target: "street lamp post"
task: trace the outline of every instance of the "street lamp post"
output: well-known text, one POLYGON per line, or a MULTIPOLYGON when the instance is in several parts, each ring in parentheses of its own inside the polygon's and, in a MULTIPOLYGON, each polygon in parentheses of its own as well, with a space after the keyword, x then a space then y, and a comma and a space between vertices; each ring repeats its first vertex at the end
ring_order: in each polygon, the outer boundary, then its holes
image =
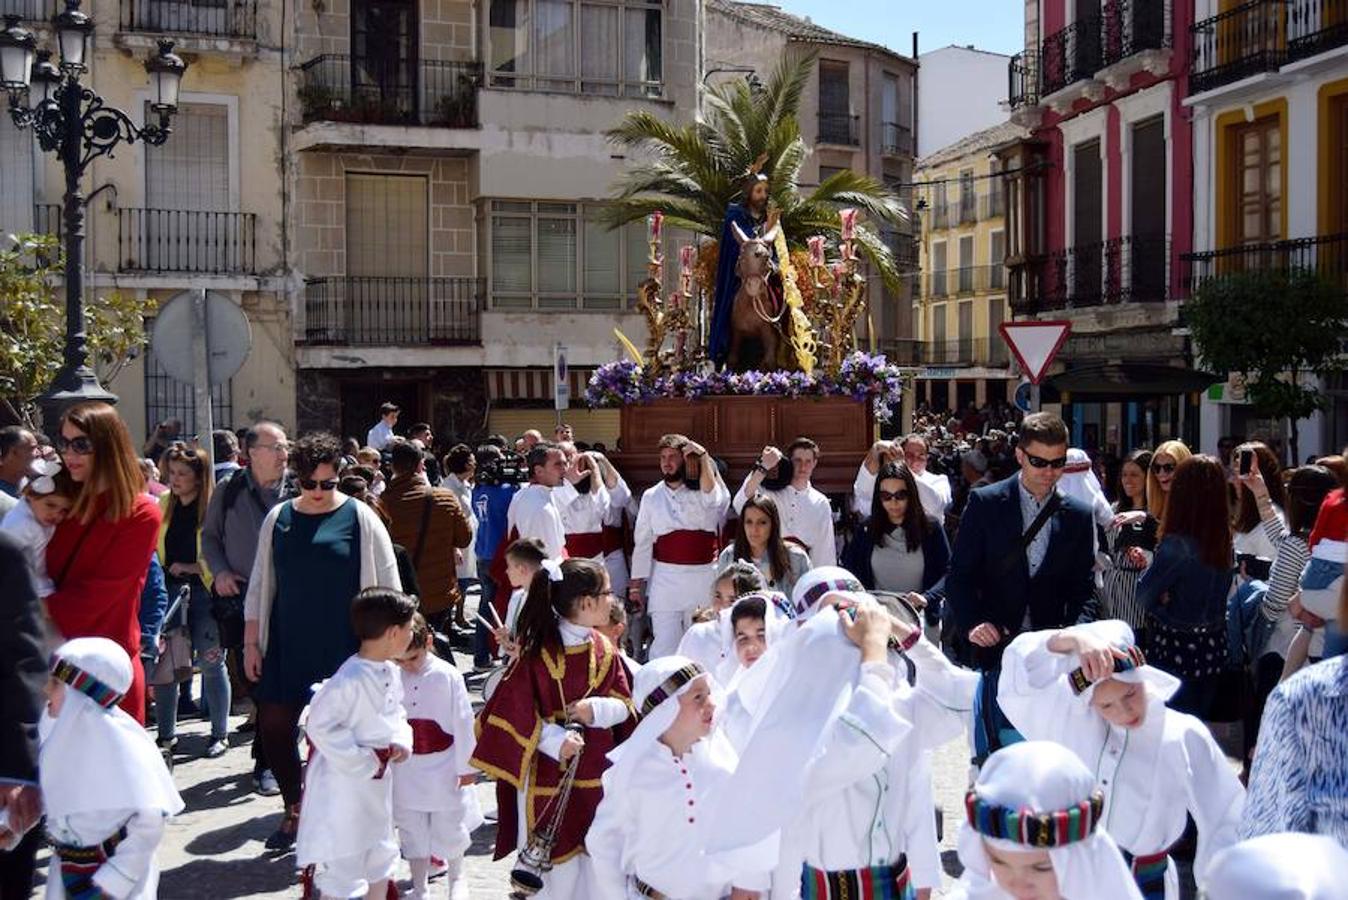
POLYGON ((173 42, 160 39, 158 53, 144 64, 151 81, 151 109, 159 114, 158 122, 137 126, 123 111, 105 105, 102 98, 80 82, 92 50, 94 22, 79 9, 81 0, 66 0, 66 8, 51 19, 60 55, 59 67, 51 61, 51 51, 37 49, 33 34, 20 26, 18 16, 6 16, 0 35, 0 86, 8 92, 11 117, 18 128, 32 128, 42 149, 59 155, 65 174, 64 212, 66 333, 63 364, 47 391, 38 398, 48 430, 53 430, 63 410, 80 401, 99 400, 114 404, 117 398, 100 385, 88 358, 81 266, 85 216, 82 178, 91 161, 101 156, 110 156, 120 144, 139 140, 154 147, 164 143, 171 131, 170 120, 177 108, 179 89, 186 64, 172 52, 173 42))

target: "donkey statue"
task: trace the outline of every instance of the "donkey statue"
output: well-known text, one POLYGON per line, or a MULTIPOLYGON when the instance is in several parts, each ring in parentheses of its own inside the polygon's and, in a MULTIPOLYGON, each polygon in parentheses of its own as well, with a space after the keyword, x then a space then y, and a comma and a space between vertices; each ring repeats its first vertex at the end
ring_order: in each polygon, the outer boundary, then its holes
POLYGON ((756 340, 762 347, 761 369, 768 371, 781 368, 779 356, 789 324, 777 267, 772 255, 772 246, 780 226, 775 226, 760 237, 748 237, 737 223, 731 225, 740 250, 734 274, 740 281, 740 286, 733 299, 731 315, 731 340, 727 364, 732 371, 742 371, 742 350, 745 339, 756 340))

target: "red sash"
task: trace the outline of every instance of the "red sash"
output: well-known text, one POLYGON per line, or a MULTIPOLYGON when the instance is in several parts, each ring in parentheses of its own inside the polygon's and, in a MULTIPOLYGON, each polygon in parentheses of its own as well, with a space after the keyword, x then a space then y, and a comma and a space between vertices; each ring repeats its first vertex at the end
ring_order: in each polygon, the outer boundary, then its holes
POLYGON ((445 732, 436 721, 429 719, 408 719, 413 735, 413 746, 412 751, 414 755, 421 755, 439 752, 449 749, 453 744, 454 740, 453 736, 445 732))
POLYGON ((716 534, 708 531, 694 530, 677 530, 658 536, 654 543, 653 556, 656 561, 680 565, 704 565, 714 562, 719 551, 719 542, 716 534))
POLYGON ((603 552, 606 555, 615 551, 623 551, 625 543, 625 533, 623 528, 619 526, 609 526, 605 525, 602 532, 603 544, 603 552))
POLYGON ((595 532, 566 534, 565 545, 569 558, 594 558, 602 555, 605 551, 604 532, 595 532))

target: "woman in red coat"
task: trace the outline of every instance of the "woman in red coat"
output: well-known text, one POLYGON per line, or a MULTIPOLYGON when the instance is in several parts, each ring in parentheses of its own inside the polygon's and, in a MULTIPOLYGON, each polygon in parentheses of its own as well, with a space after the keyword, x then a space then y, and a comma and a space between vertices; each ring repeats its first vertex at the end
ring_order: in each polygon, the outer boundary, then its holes
POLYGON ((113 407, 99 401, 75 405, 64 414, 55 443, 65 466, 81 488, 68 518, 58 526, 47 548, 47 570, 57 589, 46 600, 47 610, 64 639, 102 636, 121 644, 133 661, 134 679, 120 706, 142 724, 145 712, 145 676, 140 659, 139 601, 157 539, 161 516, 158 504, 144 490, 144 479, 128 431, 113 407))

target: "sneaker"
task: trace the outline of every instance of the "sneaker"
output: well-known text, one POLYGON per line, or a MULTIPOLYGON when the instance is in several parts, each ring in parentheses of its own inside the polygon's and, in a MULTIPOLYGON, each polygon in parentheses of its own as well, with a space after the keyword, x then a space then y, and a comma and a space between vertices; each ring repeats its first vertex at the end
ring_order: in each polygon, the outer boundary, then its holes
POLYGON ((271 770, 267 769, 259 773, 254 773, 253 780, 254 791, 261 796, 274 796, 280 793, 279 785, 271 770))
POLYGON ((205 758, 210 759, 216 759, 226 754, 230 748, 227 739, 220 737, 212 737, 204 754, 205 758))
POLYGON ((434 880, 446 875, 448 871, 448 865, 446 861, 433 855, 429 861, 429 865, 428 880, 434 880))
POLYGON ((171 754, 177 746, 178 740, 176 736, 168 739, 160 738, 156 738, 156 743, 160 750, 166 754, 171 754))
POLYGON ((299 805, 297 804, 293 807, 288 808, 276 831, 266 839, 264 846, 268 851, 286 851, 292 848, 295 842, 298 828, 299 814, 299 805))

